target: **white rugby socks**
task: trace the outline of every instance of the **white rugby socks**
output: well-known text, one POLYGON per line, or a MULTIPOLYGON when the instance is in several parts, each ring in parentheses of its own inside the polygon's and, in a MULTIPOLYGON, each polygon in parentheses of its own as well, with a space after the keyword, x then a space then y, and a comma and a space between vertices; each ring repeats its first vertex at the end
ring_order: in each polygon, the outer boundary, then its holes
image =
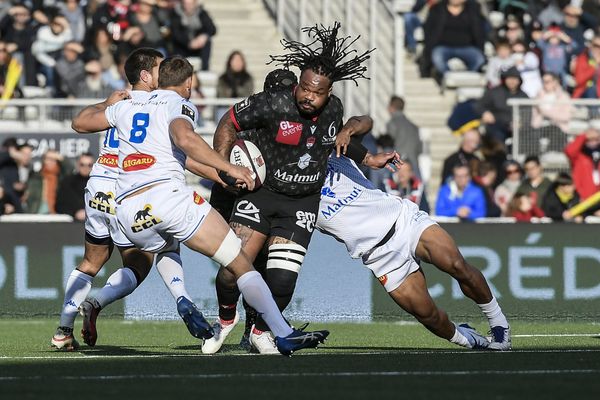
POLYGON ((136 289, 137 285, 137 280, 135 275, 131 269, 126 267, 122 267, 113 273, 108 279, 105 285, 95 297, 101 307, 104 308, 115 301, 128 295, 136 289))
POLYGON ((499 305, 495 297, 492 297, 492 299, 489 303, 485 304, 477 304, 488 319, 490 327, 494 327, 499 326, 506 328, 510 327, 509 326, 508 322, 499 305))
POLYGON ((166 252, 158 255, 156 259, 156 267, 164 282, 167 288, 170 292, 175 300, 182 296, 189 300, 192 300, 185 287, 184 278, 184 274, 182 266, 182 262, 179 254, 175 252, 166 252))
POLYGON ((78 312, 79 305, 83 302, 90 291, 93 277, 78 270, 74 269, 69 276, 65 288, 65 295, 63 303, 63 307, 61 311, 60 322, 59 326, 64 327, 73 328, 75 318, 78 312))
POLYGON ((249 271, 241 276, 237 281, 237 285, 245 300, 250 305, 260 314, 275 336, 285 337, 293 332, 292 328, 287 324, 277 306, 267 285, 260 274, 256 271, 249 271))

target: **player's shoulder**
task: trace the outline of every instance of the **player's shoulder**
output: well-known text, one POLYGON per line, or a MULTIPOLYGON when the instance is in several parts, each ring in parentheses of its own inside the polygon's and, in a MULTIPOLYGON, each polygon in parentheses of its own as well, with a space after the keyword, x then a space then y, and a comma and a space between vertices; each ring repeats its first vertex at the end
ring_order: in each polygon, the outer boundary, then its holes
POLYGON ((334 94, 333 93, 330 97, 329 101, 329 105, 332 109, 336 111, 340 110, 343 111, 343 104, 340 98, 338 97, 334 94))

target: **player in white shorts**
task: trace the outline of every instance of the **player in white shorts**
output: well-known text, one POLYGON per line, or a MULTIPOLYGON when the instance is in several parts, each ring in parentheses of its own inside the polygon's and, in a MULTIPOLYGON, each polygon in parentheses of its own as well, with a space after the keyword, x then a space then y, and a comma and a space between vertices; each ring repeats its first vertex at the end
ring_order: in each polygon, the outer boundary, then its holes
MULTIPOLYGON (((370 269, 398 305, 414 316, 433 333, 454 343, 469 348, 487 348, 497 350, 509 350, 511 346, 509 325, 481 272, 466 262, 449 234, 430 218, 426 212, 419 210, 418 206, 410 201, 385 193, 375 188, 350 158, 332 155, 328 162, 328 176, 322 189, 316 227, 323 232, 335 237, 346 245, 348 251, 353 258, 361 258, 365 266, 370 269), (456 326, 448 318, 447 314, 436 306, 428 291, 423 272, 420 267, 420 259, 428 262, 457 279, 464 294, 475 301, 487 317, 490 324, 492 339, 491 343, 467 325, 456 326)), ((372 167, 383 167, 392 157, 380 158, 372 167)))
POLYGON ((230 164, 194 132, 197 112, 192 104, 188 101, 191 91, 193 69, 187 60, 180 57, 164 59, 159 68, 159 89, 141 98, 121 101, 89 117, 91 125, 100 126, 111 125, 117 129, 119 140, 119 174, 117 180, 116 213, 120 229, 131 242, 141 249, 158 254, 158 258, 170 255, 180 242, 194 250, 211 257, 235 275, 238 286, 248 302, 261 313, 274 333, 279 351, 287 355, 302 348, 315 347, 324 341, 329 331, 305 332, 292 329, 284 320, 269 290, 261 276, 255 271, 242 251, 240 241, 218 213, 211 208, 202 198, 185 185, 184 167, 187 156, 197 162, 224 172, 252 189, 255 181, 250 170, 230 164))
MULTIPOLYGON (((115 211, 116 180, 118 173, 118 139, 116 130, 112 128, 107 130, 100 154, 93 168, 85 190, 86 219, 85 224, 85 249, 84 260, 71 274, 66 284, 65 295, 59 326, 50 343, 57 349, 74 350, 79 346, 72 333, 75 318, 79 308, 83 316, 83 324, 82 335, 85 342, 91 346, 95 345, 97 339, 96 318, 102 308, 132 292, 143 281, 152 266, 154 254, 141 252, 119 231, 116 220, 115 211), (95 298, 86 298, 91 288, 92 280, 110 257, 114 245, 117 245, 123 260, 123 266, 109 277, 106 284, 95 298)), ((158 68, 163 55, 154 49, 140 48, 130 54, 125 63, 125 71, 133 90, 129 92, 119 91, 114 93, 104 102, 87 107, 73 120, 73 128, 83 133, 91 133, 96 131, 84 129, 89 114, 99 110, 103 111, 107 106, 127 97, 136 98, 158 87, 158 68)), ((192 335, 201 338, 211 333, 211 329, 193 303, 185 288, 182 269, 168 259, 164 259, 157 267, 173 296, 177 301, 178 310, 192 335)))

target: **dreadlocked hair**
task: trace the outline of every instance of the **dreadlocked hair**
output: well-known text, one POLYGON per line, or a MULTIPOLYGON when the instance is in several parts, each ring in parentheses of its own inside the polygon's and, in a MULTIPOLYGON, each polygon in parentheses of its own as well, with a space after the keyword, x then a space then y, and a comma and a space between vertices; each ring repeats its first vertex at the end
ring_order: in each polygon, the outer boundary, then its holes
POLYGON ((283 47, 290 52, 282 55, 269 56, 271 60, 267 64, 274 63, 285 67, 296 66, 302 71, 309 69, 330 79, 331 83, 344 80, 352 80, 358 85, 357 78, 371 79, 364 75, 368 67, 360 65, 366 60, 370 58, 370 54, 375 48, 368 50, 363 53, 345 61, 343 60, 358 52, 349 48, 360 38, 360 35, 353 39, 349 36, 337 38, 341 26, 340 22, 335 22, 333 28, 317 25, 310 27, 306 27, 302 29, 312 41, 308 44, 284 39, 280 40, 283 47))

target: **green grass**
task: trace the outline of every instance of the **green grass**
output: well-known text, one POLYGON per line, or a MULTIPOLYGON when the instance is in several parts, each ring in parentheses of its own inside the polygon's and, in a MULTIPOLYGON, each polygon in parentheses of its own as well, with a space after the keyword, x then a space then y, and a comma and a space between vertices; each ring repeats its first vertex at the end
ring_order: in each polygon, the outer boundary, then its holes
MULTIPOLYGON (((247 399, 258 396, 267 399, 277 396, 284 399, 305 398, 411 398, 424 399, 485 398, 489 399, 538 398, 598 399, 600 392, 600 325, 592 323, 547 323, 513 322, 513 352, 500 353, 467 351, 435 337, 419 325, 384 323, 360 324, 311 324, 310 329, 327 328, 331 331, 330 340, 319 349, 299 352, 292 357, 248 355, 237 347, 242 328, 236 328, 224 347, 223 353, 212 356, 201 356, 198 341, 191 337, 180 322, 127 322, 116 320, 100 320, 98 345, 92 349, 83 345, 80 351, 67 353, 50 350, 49 341, 56 326, 56 320, 24 320, 2 319, 0 323, 0 399, 53 398, 168 398, 189 398, 200 399, 210 397, 247 399), (546 336, 520 337, 530 335, 580 334, 583 336, 546 336)), ((485 330, 485 326, 478 324, 477 329, 485 330)))

